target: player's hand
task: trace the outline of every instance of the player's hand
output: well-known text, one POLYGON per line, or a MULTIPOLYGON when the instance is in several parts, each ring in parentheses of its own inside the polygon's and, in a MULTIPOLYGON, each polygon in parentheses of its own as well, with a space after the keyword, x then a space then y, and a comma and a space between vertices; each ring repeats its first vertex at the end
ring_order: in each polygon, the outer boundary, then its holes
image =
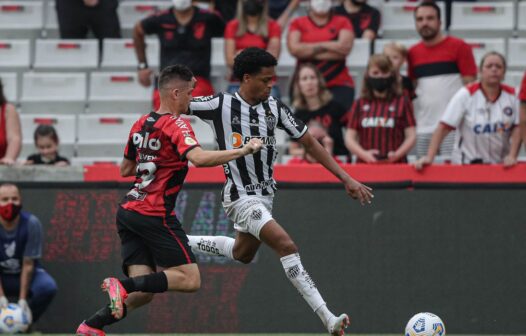
POLYGON ((93 7, 97 5, 98 5, 99 1, 100 0, 84 0, 84 2, 85 6, 89 7, 93 7))
POLYGON ((24 299, 19 299, 18 304, 26 315, 30 325, 32 322, 32 313, 30 308, 26 300, 24 299))
POLYGON ((432 159, 427 156, 423 156, 425 157, 422 157, 415 162, 413 164, 416 170, 420 171, 421 170, 426 166, 431 164, 433 161, 432 159))
POLYGON ((1 296, 0 299, 0 309, 2 309, 7 308, 7 307, 9 303, 6 297, 5 296, 1 296))
POLYGON ((245 155, 252 154, 253 154, 259 151, 262 147, 262 142, 260 139, 252 138, 249 143, 244 146, 243 149, 245 151, 245 155))
POLYGON ((378 160, 377 160, 375 155, 377 155, 379 154, 379 150, 375 149, 370 149, 372 150, 366 150, 360 158, 365 162, 368 163, 377 163, 378 160))
POLYGON ((349 179, 344 182, 344 184, 347 194, 354 199, 358 199, 363 206, 366 203, 370 204, 374 196, 372 192, 372 188, 360 183, 357 181, 349 177, 349 179))
POLYGON ((514 157, 510 155, 509 155, 505 157, 503 161, 503 164, 505 168, 509 168, 517 164, 517 159, 514 157))
POLYGON ((151 78, 153 73, 151 69, 147 68, 146 69, 142 69, 138 70, 138 77, 139 81, 143 86, 147 87, 151 86, 152 82, 151 78))

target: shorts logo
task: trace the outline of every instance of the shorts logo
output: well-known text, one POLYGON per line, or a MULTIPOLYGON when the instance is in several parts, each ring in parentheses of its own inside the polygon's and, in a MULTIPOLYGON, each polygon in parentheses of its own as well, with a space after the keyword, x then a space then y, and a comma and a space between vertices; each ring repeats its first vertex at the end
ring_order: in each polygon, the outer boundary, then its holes
POLYGON ((300 266, 296 265, 287 270, 287 274, 288 278, 294 279, 295 278, 299 275, 300 271, 299 267, 300 266))
POLYGON ((254 220, 261 220, 262 216, 262 211, 259 209, 254 209, 251 214, 251 218, 254 220))

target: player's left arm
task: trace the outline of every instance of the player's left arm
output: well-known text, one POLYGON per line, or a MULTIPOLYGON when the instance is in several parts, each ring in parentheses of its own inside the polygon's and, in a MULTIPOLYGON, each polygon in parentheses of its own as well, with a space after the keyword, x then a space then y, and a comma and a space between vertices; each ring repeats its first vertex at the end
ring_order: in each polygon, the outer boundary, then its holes
POLYGON ((135 176, 136 174, 136 161, 125 158, 124 157, 122 163, 121 161, 120 170, 120 174, 122 177, 135 176))
POLYGON ((354 179, 343 170, 328 152, 324 149, 320 143, 316 140, 307 132, 298 141, 305 147, 305 151, 313 157, 328 170, 341 181, 344 183, 347 192, 353 199, 359 199, 362 205, 366 202, 371 204, 371 199, 373 198, 372 189, 369 187, 360 183, 354 179))

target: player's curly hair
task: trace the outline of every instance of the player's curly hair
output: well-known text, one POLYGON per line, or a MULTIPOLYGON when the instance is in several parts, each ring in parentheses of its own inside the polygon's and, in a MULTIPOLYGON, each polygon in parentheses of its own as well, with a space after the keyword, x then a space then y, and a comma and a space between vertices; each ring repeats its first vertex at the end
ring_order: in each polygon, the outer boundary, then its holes
POLYGON ((159 89, 162 89, 169 83, 173 80, 179 80, 183 81, 190 82, 194 76, 191 70, 187 66, 180 64, 176 64, 174 65, 168 66, 162 70, 158 80, 158 85, 159 89))
POLYGON ((259 73, 263 67, 269 67, 277 65, 277 61, 275 57, 271 54, 265 50, 260 48, 251 47, 245 49, 236 56, 234 60, 233 71, 234 77, 241 81, 243 80, 243 76, 247 74, 251 75, 259 73))

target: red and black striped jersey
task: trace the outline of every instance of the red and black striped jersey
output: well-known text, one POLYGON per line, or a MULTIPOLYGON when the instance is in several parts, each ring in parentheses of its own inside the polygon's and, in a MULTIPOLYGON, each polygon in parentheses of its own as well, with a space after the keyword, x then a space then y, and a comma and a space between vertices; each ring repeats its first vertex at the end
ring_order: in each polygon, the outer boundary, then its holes
MULTIPOLYGON (((368 100, 360 98, 354 102, 349 119, 348 127, 356 130, 359 137, 359 143, 365 150, 376 149, 380 152, 377 157, 386 159, 389 152, 398 150, 405 138, 405 129, 416 125, 414 116, 412 103, 406 94, 395 98, 389 101, 380 99, 368 100)), ((399 162, 406 162, 406 158, 402 158, 399 162)))
POLYGON ((171 114, 160 114, 152 112, 143 116, 132 126, 124 153, 124 158, 137 162, 137 172, 133 188, 127 194, 121 204, 123 208, 135 211, 144 215, 159 216, 173 215, 176 198, 182 186, 188 170, 188 162, 185 156, 189 151, 199 145, 189 122, 182 118, 171 114))

